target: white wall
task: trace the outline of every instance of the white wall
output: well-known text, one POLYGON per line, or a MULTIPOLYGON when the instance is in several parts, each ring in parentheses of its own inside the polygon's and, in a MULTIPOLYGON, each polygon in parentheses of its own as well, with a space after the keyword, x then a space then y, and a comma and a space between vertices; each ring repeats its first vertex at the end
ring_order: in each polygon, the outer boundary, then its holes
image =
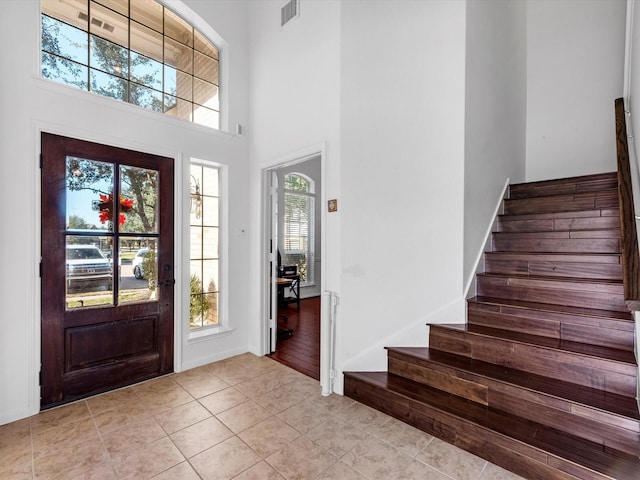
POLYGON ((527 181, 612 171, 616 169, 615 156, 614 99, 622 96, 622 86, 626 0, 529 0, 527 4, 527 157, 526 177, 527 181))
MULTIPOLYGON (((336 1, 300 1, 300 17, 280 28, 280 8, 284 2, 277 0, 250 2, 250 29, 251 78, 250 89, 251 121, 249 129, 252 170, 248 186, 251 204, 251 266, 248 290, 250 297, 257 300, 251 303, 252 333, 250 340, 250 350, 257 353, 266 353, 262 339, 266 324, 264 308, 268 300, 262 287, 268 279, 269 273, 264 268, 266 247, 264 241, 268 213, 262 208, 264 199, 263 170, 322 151, 324 166, 322 191, 318 199, 322 206, 326 204, 326 198, 339 198, 340 180, 340 121, 339 114, 340 90, 340 3, 336 1)), ((322 264, 324 288, 339 292, 340 240, 340 214, 323 214, 324 242, 322 246, 322 264)))
POLYGON ((449 0, 420 2, 410 1, 351 1, 342 3, 341 98, 341 149, 342 194, 341 198, 342 272, 338 326, 338 367, 344 370, 386 369, 386 345, 427 345, 428 335, 427 320, 464 322, 462 288, 464 145, 465 23, 466 2, 449 0))
POLYGON ((524 181, 525 168, 526 68, 526 3, 509 0, 471 1, 467 6, 465 131, 464 216, 465 221, 464 278, 468 284, 475 273, 476 264, 484 249, 484 240, 493 222, 494 213, 502 198, 502 193, 508 180, 513 183, 524 181))
MULTIPOLYGON (((181 196, 183 183, 188 186, 188 176, 181 177, 180 173, 190 157, 215 161, 228 166, 229 188, 229 226, 231 231, 248 224, 248 200, 244 194, 248 175, 248 143, 246 137, 235 137, 90 94, 39 79, 39 1, 9 0, 2 2, 3 13, 0 17, 0 56, 5 67, 0 78, 0 126, 2 134, 0 145, 0 204, 4 205, 0 235, 0 260, 3 266, 0 287, 0 424, 33 414, 39 410, 37 382, 39 366, 40 283, 37 272, 40 253, 39 230, 39 171, 37 164, 40 130, 114 145, 176 157, 177 197, 181 196)), ((189 343, 179 335, 177 369, 203 363, 247 350, 248 332, 246 290, 231 287, 245 283, 248 270, 248 239, 231 237, 228 243, 228 262, 234 265, 229 278, 228 316, 234 331, 225 336, 189 343)), ((229 55, 228 71, 231 82, 228 94, 229 124, 246 123, 248 118, 248 64, 245 4, 232 1, 207 2, 190 0, 186 4, 197 10, 228 42, 230 48, 221 55, 229 55)), ((188 287, 188 248, 178 249, 176 263, 177 291, 188 287)), ((176 214, 178 232, 182 232, 182 218, 186 216, 187 203, 178 202, 176 206, 184 210, 184 215, 176 214)), ((177 246, 186 247, 186 235, 177 235, 177 246)), ((171 2, 188 13, 183 4, 171 2)), ((182 308, 187 315, 188 301, 182 308)))

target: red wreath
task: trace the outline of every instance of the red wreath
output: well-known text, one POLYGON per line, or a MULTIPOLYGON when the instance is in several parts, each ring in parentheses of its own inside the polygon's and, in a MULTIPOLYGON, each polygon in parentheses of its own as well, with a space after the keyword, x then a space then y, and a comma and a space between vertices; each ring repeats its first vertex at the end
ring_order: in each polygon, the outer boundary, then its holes
MULTIPOLYGON (((100 201, 98 205, 100 222, 104 224, 108 221, 112 221, 113 217, 113 194, 105 195, 99 193, 100 201)), ((119 221, 120 226, 122 226, 126 220, 124 213, 131 211, 133 207, 134 200, 120 196, 119 221)))

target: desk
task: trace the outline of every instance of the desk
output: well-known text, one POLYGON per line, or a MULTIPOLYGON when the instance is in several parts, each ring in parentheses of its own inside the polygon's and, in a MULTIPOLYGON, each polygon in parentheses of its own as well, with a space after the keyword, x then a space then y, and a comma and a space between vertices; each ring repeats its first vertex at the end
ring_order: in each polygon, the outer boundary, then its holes
POLYGON ((276 282, 278 290, 278 306, 285 306, 290 303, 296 303, 299 309, 300 303, 300 275, 291 275, 289 276, 277 277, 276 282), (293 296, 284 296, 288 287, 293 296))
MULTIPOLYGON (((286 306, 287 302, 285 295, 285 290, 292 287, 296 279, 293 278, 277 277, 276 282, 277 287, 278 291, 278 311, 281 307, 286 306)), ((293 330, 289 328, 278 329, 278 337, 287 337, 293 335, 293 330)), ((278 312, 278 317, 282 317, 282 319, 285 324, 289 321, 285 314, 278 312)), ((299 279, 298 282, 299 285, 299 279)))

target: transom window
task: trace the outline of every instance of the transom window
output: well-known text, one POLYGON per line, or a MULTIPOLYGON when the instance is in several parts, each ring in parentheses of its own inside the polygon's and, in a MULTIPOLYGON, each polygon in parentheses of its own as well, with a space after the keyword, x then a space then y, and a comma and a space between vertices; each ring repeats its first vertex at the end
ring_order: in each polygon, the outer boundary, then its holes
POLYGON ((219 128, 220 115, 219 94, 219 49, 200 32, 172 11, 153 0, 42 0, 41 51, 41 77, 102 95, 214 128, 219 128))
POLYGON ((302 285, 311 285, 314 281, 314 269, 315 241, 314 237, 315 221, 315 196, 313 180, 300 173, 291 173, 284 176, 284 265, 297 265, 302 285))

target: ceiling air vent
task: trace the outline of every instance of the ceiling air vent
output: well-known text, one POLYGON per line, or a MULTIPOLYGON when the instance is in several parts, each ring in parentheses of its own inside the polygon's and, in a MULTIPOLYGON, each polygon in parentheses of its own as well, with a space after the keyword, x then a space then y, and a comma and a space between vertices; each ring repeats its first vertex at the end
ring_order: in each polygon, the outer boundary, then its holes
POLYGON ((291 0, 281 7, 281 26, 283 26, 295 18, 299 16, 299 6, 298 4, 299 0, 291 0))

